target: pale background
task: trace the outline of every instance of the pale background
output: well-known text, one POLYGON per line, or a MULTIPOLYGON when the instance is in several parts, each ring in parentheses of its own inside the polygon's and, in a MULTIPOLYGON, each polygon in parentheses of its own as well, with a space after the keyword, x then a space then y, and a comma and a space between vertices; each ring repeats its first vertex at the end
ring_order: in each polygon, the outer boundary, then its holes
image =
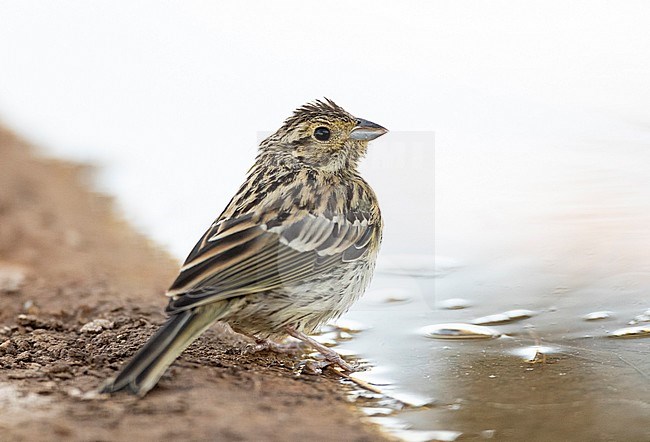
POLYGON ((521 216, 543 210, 544 199, 562 197, 575 186, 561 181, 571 175, 611 168, 626 143, 646 148, 650 140, 649 102, 650 34, 647 30, 650 2, 559 1, 339 2, 176 2, 0 1, 0 119, 52 155, 99 164, 99 188, 115 195, 128 218, 181 259, 239 186, 254 156, 259 134, 275 130, 294 108, 315 98, 330 97, 353 113, 388 127, 393 132, 374 143, 363 171, 379 193, 387 222, 385 253, 407 252, 430 253, 459 254, 477 232, 484 236, 493 225, 521 230, 521 216), (535 195, 540 188, 557 187, 550 195, 535 195), (436 240, 432 234, 434 199, 436 205, 436 240), (435 154, 435 198, 432 160, 435 154))

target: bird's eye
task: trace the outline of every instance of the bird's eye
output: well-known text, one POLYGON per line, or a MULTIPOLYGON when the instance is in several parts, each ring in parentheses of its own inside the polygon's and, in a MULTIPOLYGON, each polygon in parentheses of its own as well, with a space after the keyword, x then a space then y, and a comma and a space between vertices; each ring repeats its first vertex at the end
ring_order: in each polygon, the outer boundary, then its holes
POLYGON ((320 141, 326 141, 330 139, 331 134, 330 130, 326 127, 320 126, 315 129, 313 134, 314 138, 315 138, 320 141))

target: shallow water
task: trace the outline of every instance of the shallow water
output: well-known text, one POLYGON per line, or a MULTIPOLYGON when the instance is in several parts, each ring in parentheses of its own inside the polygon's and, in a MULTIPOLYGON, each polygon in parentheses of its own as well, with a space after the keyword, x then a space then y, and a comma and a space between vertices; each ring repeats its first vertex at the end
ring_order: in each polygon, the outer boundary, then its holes
MULTIPOLYGON (((494 296, 479 305, 460 310, 443 310, 435 307, 435 298, 444 299, 447 293, 434 278, 423 278, 418 281, 431 298, 415 295, 410 302, 381 304, 383 297, 372 292, 346 316, 361 321, 370 328, 355 335, 355 339, 339 346, 344 350, 353 350, 373 365, 369 371, 360 374, 360 378, 377 386, 389 397, 413 396, 426 406, 407 406, 402 410, 395 402, 389 406, 391 419, 396 418, 410 430, 451 431, 462 433, 462 440, 480 439, 491 433, 498 440, 647 440, 649 432, 647 424, 650 417, 650 338, 623 339, 609 337, 647 307, 647 296, 626 296, 623 302, 619 299, 583 299, 579 306, 580 293, 575 294, 573 307, 559 298, 551 306, 543 290, 538 291, 539 298, 513 302, 512 298, 494 296), (489 339, 432 339, 422 332, 422 326, 461 321, 469 323, 477 316, 504 310, 514 306, 539 308, 539 315, 490 327, 502 333, 501 337, 489 339), (586 321, 580 317, 587 309, 606 306, 614 311, 612 319, 586 321)), ((402 279, 380 274, 373 286, 384 288, 404 286, 402 279)), ((469 269, 445 276, 452 292, 454 281, 461 287, 467 283, 469 269)), ((376 421, 391 427, 396 422, 374 417, 376 421)), ((379 407, 371 401, 362 405, 372 408, 379 407)), ((562 294, 565 299, 572 297, 571 292, 562 294)), ((409 439, 408 433, 400 432, 400 436, 409 439)), ((529 294, 536 289, 527 286, 529 294)), ((415 432, 415 440, 422 434, 415 432)))
MULTIPOLYGON (((367 295, 344 317, 364 323, 369 327, 338 347, 369 361, 373 368, 358 377, 378 387, 385 396, 362 395, 358 400, 372 418, 407 440, 650 440, 650 238, 649 181, 641 171, 650 160, 650 153, 645 146, 587 150, 567 148, 561 156, 555 146, 537 156, 542 163, 557 154, 563 160, 546 174, 519 181, 506 191, 495 191, 505 180, 496 178, 487 186, 472 188, 471 183, 458 183, 456 176, 442 172, 436 180, 436 190, 454 188, 458 199, 471 194, 484 199, 481 215, 470 216, 471 205, 456 204, 456 213, 442 212, 443 204, 436 204, 435 244, 438 255, 404 258, 402 269, 395 269, 399 259, 388 257, 389 266, 381 266, 367 295), (387 398, 416 397, 415 406, 405 405, 387 398), (438 223, 438 218, 455 217, 457 222, 438 223), (601 156, 601 162, 589 162, 593 156, 601 156)), ((508 177, 529 161, 521 158, 510 163, 508 177)), ((494 162, 486 159, 486 168, 494 162)))

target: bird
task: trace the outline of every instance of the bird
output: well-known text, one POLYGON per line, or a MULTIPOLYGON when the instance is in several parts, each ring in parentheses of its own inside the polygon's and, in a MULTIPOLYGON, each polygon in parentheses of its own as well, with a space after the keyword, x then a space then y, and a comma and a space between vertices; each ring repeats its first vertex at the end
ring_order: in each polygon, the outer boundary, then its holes
POLYGON ((366 154, 369 142, 388 132, 384 127, 367 120, 354 117, 329 98, 311 101, 296 109, 277 131, 261 142, 254 163, 238 191, 192 249, 166 294, 169 298, 166 310, 168 319, 120 372, 100 386, 100 393, 124 391, 143 397, 154 387, 167 369, 189 345, 216 321, 226 322, 236 332, 270 343, 280 342, 290 336, 316 349, 330 362, 349 372, 355 369, 331 349, 320 344, 308 335, 345 312, 365 291, 371 279, 382 238, 383 221, 375 193, 358 171, 358 164, 366 154))

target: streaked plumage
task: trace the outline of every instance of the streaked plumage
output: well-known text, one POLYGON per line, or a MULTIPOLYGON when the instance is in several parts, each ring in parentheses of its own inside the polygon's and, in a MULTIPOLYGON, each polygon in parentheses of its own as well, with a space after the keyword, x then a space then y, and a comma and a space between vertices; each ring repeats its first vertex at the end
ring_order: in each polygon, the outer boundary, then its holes
POLYGON ((330 100, 307 104, 296 110, 280 129, 261 143, 257 158, 244 183, 222 213, 193 248, 168 292, 170 300, 166 310, 170 318, 115 379, 106 383, 101 391, 110 392, 126 389, 142 396, 153 387, 166 369, 190 343, 216 320, 227 321, 236 331, 259 338, 281 339, 290 334, 301 339, 324 323, 341 315, 362 294, 370 280, 381 240, 382 220, 374 192, 357 172, 358 161, 366 154, 367 142, 387 132, 381 126, 352 116, 330 100))

